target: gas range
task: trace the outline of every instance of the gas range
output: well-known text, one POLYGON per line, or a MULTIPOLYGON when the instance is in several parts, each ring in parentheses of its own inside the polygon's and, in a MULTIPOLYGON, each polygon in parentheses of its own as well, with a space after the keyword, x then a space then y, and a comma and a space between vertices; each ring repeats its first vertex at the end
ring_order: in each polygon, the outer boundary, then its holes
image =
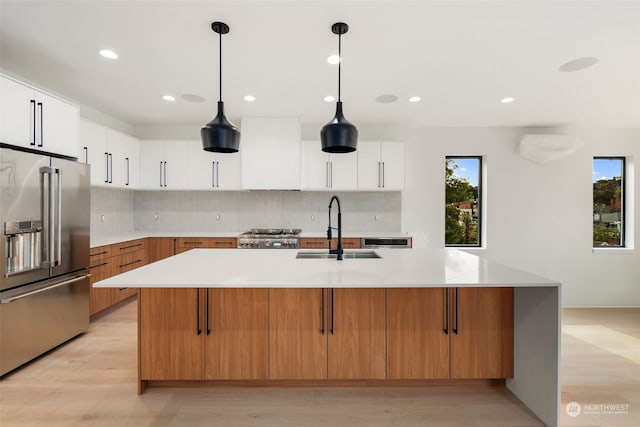
POLYGON ((302 229, 267 229, 255 228, 243 233, 237 238, 237 248, 250 249, 294 249, 299 247, 299 235, 302 229))

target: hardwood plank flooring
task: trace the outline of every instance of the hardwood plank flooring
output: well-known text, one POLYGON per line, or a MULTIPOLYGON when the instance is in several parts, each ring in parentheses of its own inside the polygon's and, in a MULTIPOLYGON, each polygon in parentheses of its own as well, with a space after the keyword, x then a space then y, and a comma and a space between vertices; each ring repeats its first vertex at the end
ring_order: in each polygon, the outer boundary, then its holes
MULTIPOLYGON (((2 427, 25 426, 172 426, 460 426, 541 426, 540 421, 504 388, 472 387, 315 388, 262 387, 252 388, 223 387, 167 388, 150 388, 142 396, 136 395, 136 303, 131 301, 95 320, 88 332, 5 377, 0 383, 0 423, 2 427)), ((563 343, 563 402, 595 403, 628 402, 630 409, 627 414, 583 414, 570 418, 563 412, 563 424, 574 426, 640 426, 639 361, 635 358, 632 346, 640 339, 640 309, 603 311, 590 309, 565 312, 563 343), (597 341, 598 333, 607 335, 610 329, 617 342, 597 341), (595 335, 583 326, 595 325, 595 335)))

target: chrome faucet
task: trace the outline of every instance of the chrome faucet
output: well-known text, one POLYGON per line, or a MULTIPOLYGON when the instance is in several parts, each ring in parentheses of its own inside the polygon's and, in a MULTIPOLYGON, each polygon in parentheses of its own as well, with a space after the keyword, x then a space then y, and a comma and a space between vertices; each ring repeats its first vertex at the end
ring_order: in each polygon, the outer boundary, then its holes
POLYGON ((329 250, 329 254, 337 254, 337 261, 343 260, 342 232, 341 215, 341 210, 340 201, 337 195, 333 195, 330 201, 329 207, 329 220, 328 224, 327 235, 329 250), (338 232, 337 245, 337 249, 331 249, 332 229, 337 229, 335 228, 331 227, 331 210, 334 199, 337 203, 338 207, 338 225, 337 230, 338 232))

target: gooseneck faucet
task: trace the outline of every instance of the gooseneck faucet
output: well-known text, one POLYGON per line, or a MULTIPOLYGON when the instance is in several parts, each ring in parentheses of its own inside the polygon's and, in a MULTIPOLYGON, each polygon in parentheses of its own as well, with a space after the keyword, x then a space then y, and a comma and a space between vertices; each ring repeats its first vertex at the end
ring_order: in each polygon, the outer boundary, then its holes
POLYGON ((337 254, 337 261, 343 260, 342 232, 341 215, 341 210, 340 201, 337 195, 333 195, 330 201, 329 207, 329 219, 328 224, 327 235, 329 250, 329 254, 337 254), (335 228, 331 227, 331 210, 334 199, 337 203, 338 207, 338 225, 337 230, 338 232, 337 245, 337 249, 331 249, 332 229, 337 229, 335 228))

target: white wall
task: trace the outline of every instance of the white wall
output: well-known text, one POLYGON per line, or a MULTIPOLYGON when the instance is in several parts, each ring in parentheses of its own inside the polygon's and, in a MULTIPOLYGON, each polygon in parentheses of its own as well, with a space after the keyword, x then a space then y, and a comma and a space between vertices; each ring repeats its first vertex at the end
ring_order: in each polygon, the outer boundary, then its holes
MULTIPOLYGON (((396 132, 394 139, 406 141, 406 187, 402 194, 402 229, 419 236, 424 247, 442 247, 444 243, 444 164, 446 155, 485 155, 486 180, 485 184, 486 210, 486 256, 500 262, 560 281, 563 285, 563 306, 640 306, 640 256, 638 250, 592 250, 592 156, 613 155, 631 156, 631 163, 640 158, 640 130, 567 130, 563 132, 579 136, 585 144, 576 154, 540 165, 517 155, 517 142, 520 134, 537 132, 531 129, 506 129, 432 128, 396 132)), ((631 240, 640 245, 637 219, 640 213, 639 173, 635 173, 632 185, 635 218, 629 218, 628 223, 635 232, 631 240)))

